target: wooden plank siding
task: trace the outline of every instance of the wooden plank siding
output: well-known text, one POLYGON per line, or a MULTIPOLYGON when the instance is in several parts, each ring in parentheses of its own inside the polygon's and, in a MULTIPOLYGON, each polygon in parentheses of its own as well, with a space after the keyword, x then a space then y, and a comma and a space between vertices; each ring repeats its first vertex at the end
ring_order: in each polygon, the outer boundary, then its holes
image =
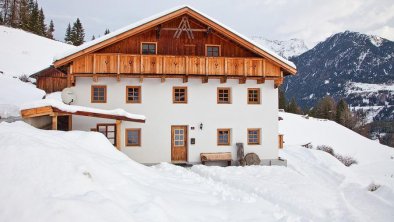
POLYGON ((146 55, 107 53, 93 54, 87 55, 74 61, 73 66, 73 74, 155 74, 164 75, 168 74, 181 75, 202 75, 223 76, 268 77, 281 77, 281 68, 262 58, 216 57, 190 56, 156 55, 146 55))
MULTIPOLYGON (((193 33, 194 39, 189 39, 185 33, 181 34, 179 38, 174 38, 175 30, 164 30, 167 28, 177 28, 183 16, 181 16, 161 24, 160 38, 157 38, 156 26, 138 34, 134 35, 108 46, 97 51, 97 53, 112 53, 135 54, 141 54, 141 42, 153 42, 157 43, 157 55, 188 55, 205 56, 206 50, 206 45, 220 45, 221 49, 220 55, 226 57, 258 57, 258 55, 254 53, 242 46, 241 46, 231 39, 214 30, 208 35, 203 31, 194 31, 193 33)), ((207 25, 202 23, 189 15, 188 19, 192 29, 206 29, 207 25)))

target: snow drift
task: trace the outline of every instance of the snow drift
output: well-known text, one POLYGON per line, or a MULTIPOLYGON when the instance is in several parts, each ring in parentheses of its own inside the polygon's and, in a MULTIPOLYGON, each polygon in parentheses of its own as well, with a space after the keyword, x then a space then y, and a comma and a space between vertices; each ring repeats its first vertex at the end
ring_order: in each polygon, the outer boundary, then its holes
MULTIPOLYGON (((373 192, 368 191, 368 187, 372 180, 360 178, 358 174, 353 172, 354 167, 346 167, 333 157, 325 152, 303 148, 299 146, 288 146, 279 154, 289 160, 289 167, 270 166, 234 167, 209 167, 198 165, 188 169, 164 163, 151 167, 140 165, 116 150, 102 134, 94 132, 83 132, 77 131, 67 132, 38 130, 22 122, 0 124, 0 221, 96 221, 288 221, 393 221, 394 196, 393 187, 383 183, 380 188, 373 192)), ((337 134, 343 133, 343 129, 338 128, 337 134)), ((294 121, 286 116, 284 121, 294 121)))

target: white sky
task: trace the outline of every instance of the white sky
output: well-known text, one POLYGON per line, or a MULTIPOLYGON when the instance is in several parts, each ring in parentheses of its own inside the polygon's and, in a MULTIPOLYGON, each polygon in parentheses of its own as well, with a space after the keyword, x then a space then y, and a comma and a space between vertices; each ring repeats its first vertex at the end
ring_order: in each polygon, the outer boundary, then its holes
POLYGON ((347 30, 377 35, 394 41, 394 0, 201 0, 195 1, 189 0, 185 1, 175 0, 144 0, 140 1, 130 0, 38 0, 40 6, 42 6, 48 19, 53 19, 55 24, 55 37, 62 41, 64 37, 64 33, 68 23, 79 17, 85 29, 86 35, 86 40, 90 40, 93 34, 97 37, 103 34, 107 27, 112 31, 144 18, 179 5, 187 4, 205 13, 230 27, 247 36, 262 36, 269 39, 286 40, 292 38, 301 38, 311 47, 333 34, 347 30))

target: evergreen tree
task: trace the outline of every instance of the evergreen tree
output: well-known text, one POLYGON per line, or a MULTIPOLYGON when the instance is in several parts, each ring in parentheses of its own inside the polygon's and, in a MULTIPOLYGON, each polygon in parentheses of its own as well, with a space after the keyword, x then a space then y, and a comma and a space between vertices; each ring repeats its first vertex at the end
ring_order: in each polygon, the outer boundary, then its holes
POLYGON ((91 39, 91 40, 95 40, 96 39, 94 35, 93 35, 91 39))
POLYGON ((39 22, 40 13, 38 7, 38 3, 36 2, 31 2, 33 3, 29 3, 29 7, 31 11, 30 10, 29 27, 29 31, 36 34, 40 35, 40 31, 39 22))
POLYGON ((66 30, 64 41, 68 44, 72 44, 71 39, 71 26, 69 22, 67 29, 66 30))
POLYGON ((279 109, 281 109, 285 110, 287 105, 287 103, 284 91, 280 89, 279 90, 279 109))
POLYGON ((46 37, 50 39, 54 39, 54 32, 55 30, 53 20, 51 20, 49 26, 48 31, 47 29, 46 37))
POLYGON ((78 46, 84 43, 84 39, 85 35, 84 30, 82 24, 79 19, 78 17, 76 21, 76 23, 75 21, 71 30, 71 41, 73 45, 78 46))
POLYGON ((0 25, 3 25, 4 22, 1 11, 0 13, 0 25))
POLYGON ((45 17, 42 7, 39 12, 38 21, 38 31, 40 36, 46 36, 47 34, 47 28, 45 22, 45 17))
POLYGON ((336 114, 336 107, 335 100, 330 96, 325 96, 324 98, 320 100, 314 110, 314 117, 331 120, 335 120, 336 114))
POLYGON ((11 0, 0 0, 0 10, 1 20, 2 24, 7 25, 9 25, 9 20, 10 8, 11 0))
POLYGON ((293 97, 287 107, 286 112, 298 114, 302 114, 301 109, 296 102, 295 98, 293 97))
POLYGON ((336 107, 336 116, 335 121, 340 124, 348 128, 353 128, 355 125, 356 119, 353 115, 349 109, 348 105, 343 98, 338 103, 336 107))
POLYGON ((10 15, 8 23, 8 25, 14 28, 19 28, 20 21, 19 18, 19 0, 12 0, 10 4, 10 15))
POLYGON ((104 35, 106 35, 110 33, 110 30, 107 28, 104 33, 104 35))
POLYGON ((30 17, 29 4, 28 0, 21 0, 20 3, 19 13, 20 17, 20 22, 19 27, 24 30, 29 31, 29 21, 30 17))

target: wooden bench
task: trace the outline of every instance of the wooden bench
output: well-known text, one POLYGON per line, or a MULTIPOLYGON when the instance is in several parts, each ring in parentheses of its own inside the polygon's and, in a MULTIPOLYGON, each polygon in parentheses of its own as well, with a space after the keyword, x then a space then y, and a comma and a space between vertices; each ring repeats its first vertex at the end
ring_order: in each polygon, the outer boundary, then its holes
POLYGON ((204 166, 206 162, 222 161, 226 161, 229 167, 230 166, 231 166, 232 157, 231 152, 219 152, 215 153, 202 153, 200 154, 201 162, 204 166))

